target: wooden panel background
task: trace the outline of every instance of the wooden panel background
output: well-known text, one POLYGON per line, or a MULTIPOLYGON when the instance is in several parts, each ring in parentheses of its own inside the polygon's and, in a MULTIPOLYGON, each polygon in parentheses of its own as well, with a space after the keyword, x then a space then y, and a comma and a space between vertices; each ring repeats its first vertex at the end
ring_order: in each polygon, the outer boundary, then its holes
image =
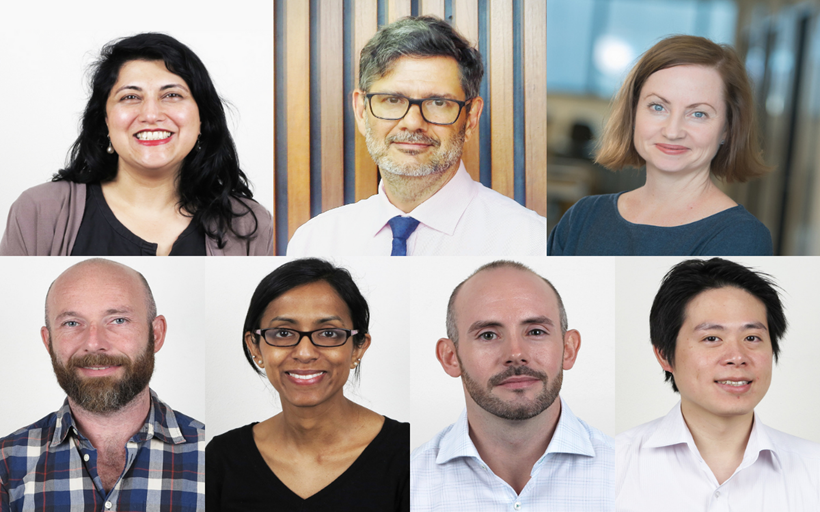
MULTIPOLYGON (((418 14, 434 14, 444 19, 449 7, 453 26, 475 45, 484 44, 485 82, 488 86, 483 117, 489 115, 490 169, 492 188, 510 197, 514 196, 515 182, 514 165, 516 140, 524 140, 525 206, 546 216, 546 2, 541 0, 431 0, 331 0, 277 0, 284 4, 284 32, 277 44, 284 44, 285 62, 274 63, 283 78, 277 85, 286 87, 285 103, 274 106, 276 112, 286 116, 287 168, 273 171, 287 175, 287 195, 283 198, 274 191, 274 201, 287 200, 287 240, 311 215, 311 203, 319 204, 321 212, 345 204, 345 157, 354 164, 348 171, 349 199, 360 200, 377 192, 377 169, 367 151, 364 139, 354 127, 355 138, 346 141, 345 116, 351 117, 351 98, 344 93, 344 82, 358 84, 359 51, 379 28, 379 18, 389 23, 417 9, 418 14), (514 75, 517 71, 523 76, 524 133, 516 133, 514 111, 515 97, 514 75), (321 201, 311 197, 311 153, 321 159, 321 201), (312 127, 321 139, 311 140, 311 95, 318 96, 320 127, 312 127), (521 66, 514 67, 514 41, 521 37, 521 66), (349 40, 353 50, 347 69, 351 76, 345 77, 344 49, 349 40), (484 35, 480 28, 482 18, 487 26, 484 35), (312 77, 319 90, 311 90, 312 77), (320 61, 311 63, 312 55, 320 61), (516 6, 520 19, 515 20, 516 6), (317 46, 312 54, 311 43, 317 46), (354 12, 345 13, 346 6, 354 12)), ((477 181, 481 173, 481 133, 477 131, 464 148, 463 160, 469 173, 477 181)), ((276 254, 285 254, 284 243, 274 249, 276 254)))

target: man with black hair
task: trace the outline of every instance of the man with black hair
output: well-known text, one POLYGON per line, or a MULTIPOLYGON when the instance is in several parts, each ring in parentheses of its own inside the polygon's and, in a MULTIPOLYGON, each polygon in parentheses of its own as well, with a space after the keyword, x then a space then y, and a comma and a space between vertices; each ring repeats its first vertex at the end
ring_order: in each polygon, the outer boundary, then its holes
POLYGON ((358 202, 328 211, 311 220, 298 229, 288 244, 287 256, 396 255, 546 255, 546 219, 472 179, 461 161, 463 145, 477 130, 483 106, 479 91, 484 69, 480 53, 447 22, 431 16, 405 17, 382 28, 361 50, 359 85, 352 96, 357 127, 365 137, 369 153, 379 167, 382 179, 378 194, 358 202))
POLYGON ((767 510, 799 511, 820 510, 820 445, 765 427, 753 410, 765 395, 771 382, 773 361, 777 360, 781 341, 787 325, 780 298, 771 277, 728 260, 715 258, 708 260, 686 260, 673 267, 663 279, 650 311, 650 336, 655 355, 674 391, 680 394, 680 402, 666 416, 624 432, 616 437, 617 492, 616 503, 618 511, 767 510))

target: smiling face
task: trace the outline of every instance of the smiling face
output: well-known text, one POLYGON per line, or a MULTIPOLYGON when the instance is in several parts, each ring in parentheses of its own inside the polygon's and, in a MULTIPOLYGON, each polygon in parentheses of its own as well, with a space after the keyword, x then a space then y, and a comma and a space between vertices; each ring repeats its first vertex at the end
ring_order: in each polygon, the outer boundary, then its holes
POLYGON ((106 121, 112 146, 119 157, 119 168, 140 173, 176 173, 185 157, 192 151, 200 132, 200 121, 198 107, 185 81, 173 73, 169 72, 162 61, 127 61, 120 70, 118 78, 109 95, 106 106, 106 121))
MULTIPOLYGON (((343 399, 343 387, 356 360, 361 358, 369 345, 370 337, 366 334, 364 344, 358 348, 354 347, 352 336, 342 347, 316 347, 304 336, 295 347, 272 347, 262 339, 256 344, 252 335, 245 333, 246 345, 257 360, 261 360, 269 380, 280 395, 283 406, 311 407, 343 399)), ((260 329, 281 328, 308 331, 324 328, 354 329, 348 306, 331 285, 324 280, 295 287, 269 303, 261 318, 260 329)))
POLYGON ((694 65, 681 65, 657 71, 648 78, 641 89, 636 112, 633 143, 637 152, 646 162, 648 172, 665 172, 688 173, 709 172, 711 162, 726 134, 727 120, 722 78, 714 68, 694 65))
MULTIPOLYGON (((471 100, 469 115, 465 106, 462 110, 457 121, 450 125, 435 125, 424 121, 418 106, 412 106, 403 119, 391 121, 374 117, 362 91, 358 90, 354 94, 354 111, 356 115, 359 131, 365 136, 368 150, 381 171, 400 176, 424 176, 457 170, 465 141, 469 138, 477 125, 483 104, 480 98, 471 100)), ((374 82, 369 93, 390 93, 402 95, 412 99, 441 98, 465 101, 465 95, 462 88, 458 63, 451 57, 401 57, 395 61, 386 75, 374 82)))
POLYGON ((164 318, 160 316, 152 321, 148 320, 148 307, 145 289, 138 275, 131 269, 108 261, 92 262, 77 264, 65 272, 54 282, 47 298, 47 326, 41 329, 42 339, 51 356, 53 366, 59 382, 73 403, 91 412, 104 413, 118 410, 146 388, 153 372, 154 354, 163 345, 165 328, 164 318))
POLYGON ((563 370, 572 368, 580 342, 577 331, 570 331, 562 338, 557 297, 552 289, 539 277, 529 272, 515 268, 501 267, 480 272, 463 284, 456 297, 455 317, 459 335, 457 346, 452 347, 452 340, 439 340, 438 355, 446 371, 452 376, 461 376, 467 396, 479 407, 497 417, 513 420, 522 420, 534 417, 553 406, 560 390, 563 370), (454 349, 458 364, 453 364, 449 352, 454 349))
POLYGON ((747 291, 732 286, 704 291, 695 297, 686 307, 685 318, 677 339, 674 368, 658 355, 662 367, 673 374, 680 393, 684 411, 700 415, 725 417, 750 415, 768 390, 771 381, 773 352, 768 329, 766 308, 762 302, 747 291))

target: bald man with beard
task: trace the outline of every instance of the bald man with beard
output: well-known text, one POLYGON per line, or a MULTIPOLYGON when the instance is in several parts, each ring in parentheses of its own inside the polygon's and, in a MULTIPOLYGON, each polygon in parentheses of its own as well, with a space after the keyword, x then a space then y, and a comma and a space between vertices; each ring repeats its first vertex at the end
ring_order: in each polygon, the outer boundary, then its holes
POLYGON ((0 512, 31 510, 67 511, 82 510, 157 510, 182 512, 204 510, 204 424, 167 407, 148 386, 154 369, 154 355, 165 343, 166 319, 157 313, 154 299, 145 277, 128 267, 105 259, 90 259, 70 267, 53 282, 46 296, 45 326, 41 328, 41 339, 50 356, 57 380, 68 396, 60 410, 0 440, 0 512))
POLYGON ((562 299, 550 282, 522 264, 510 261, 496 261, 481 267, 452 291, 447 311, 447 337, 437 341, 436 356, 447 375, 461 379, 467 407, 458 420, 411 454, 411 511, 426 512, 513 510, 532 511, 550 510, 599 512, 614 510, 614 440, 576 417, 560 397, 563 371, 573 368, 581 346, 580 332, 569 329, 562 299))

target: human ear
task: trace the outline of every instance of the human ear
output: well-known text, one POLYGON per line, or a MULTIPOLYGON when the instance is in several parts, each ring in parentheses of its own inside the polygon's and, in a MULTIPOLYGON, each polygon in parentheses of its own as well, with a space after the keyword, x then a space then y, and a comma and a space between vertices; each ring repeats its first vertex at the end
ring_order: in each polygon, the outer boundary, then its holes
POLYGON ((250 332, 245 332, 244 338, 245 344, 254 360, 260 368, 264 368, 263 359, 261 354, 261 350, 259 349, 259 345, 254 342, 254 335, 250 332))
POLYGON ((365 111, 365 102, 366 104, 365 92, 360 89, 353 90, 352 98, 352 102, 355 119, 356 119, 357 127, 362 136, 365 136, 366 132, 365 111))
POLYGON ((40 331, 42 341, 47 351, 51 354, 51 351, 49 347, 50 343, 50 335, 47 327, 43 326, 40 331))
POLYGON ((154 339, 154 352, 156 353, 160 350, 164 343, 167 330, 167 323, 165 317, 162 315, 158 315, 151 323, 151 328, 153 329, 154 339))
POLYGON ((673 367, 664 356, 663 356, 658 347, 652 347, 656 358, 664 371, 672 373, 673 371, 673 367))
POLYGON ((364 341, 361 345, 357 347, 354 344, 354 349, 352 353, 351 365, 353 369, 360 363, 362 358, 369 347, 371 343, 371 338, 370 334, 364 334, 364 341))
POLYGON ((457 348, 454 342, 447 338, 442 338, 437 341, 436 348, 436 356, 445 372, 450 376, 456 378, 461 376, 461 368, 458 361, 457 348))
POLYGON ((469 106, 469 112, 467 115, 467 120, 465 128, 465 142, 469 140, 472 134, 479 125, 479 120, 483 107, 483 99, 480 97, 475 97, 470 103, 463 108, 467 109, 469 106))
POLYGON ((567 331, 564 337, 563 366, 563 370, 568 370, 573 367, 579 351, 581 343, 581 337, 579 332, 573 329, 567 331))

